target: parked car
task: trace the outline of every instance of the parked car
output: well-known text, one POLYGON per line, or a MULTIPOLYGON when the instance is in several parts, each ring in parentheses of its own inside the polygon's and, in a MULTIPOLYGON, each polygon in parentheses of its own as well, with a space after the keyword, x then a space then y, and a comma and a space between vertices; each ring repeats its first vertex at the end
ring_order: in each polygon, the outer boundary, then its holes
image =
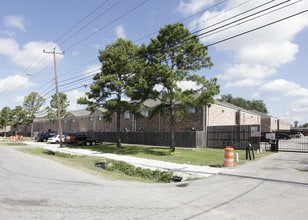
POLYGON ((282 139, 287 140, 291 139, 291 136, 289 134, 285 133, 283 133, 277 132, 276 135, 276 139, 282 139))
POLYGON ((96 141, 92 139, 93 138, 87 136, 83 134, 75 133, 67 133, 65 139, 65 143, 67 144, 84 145, 88 146, 92 145, 92 146, 96 145, 96 141))
MULTIPOLYGON (((60 143, 60 135, 54 135, 56 136, 51 136, 53 137, 48 138, 47 143, 56 144, 60 143)), ((66 136, 62 135, 62 143, 66 142, 65 141, 65 137, 66 136)))
POLYGON ((41 131, 43 132, 39 132, 36 137, 35 140, 38 142, 46 142, 48 139, 49 138, 54 136, 58 134, 57 133, 56 131, 41 131))

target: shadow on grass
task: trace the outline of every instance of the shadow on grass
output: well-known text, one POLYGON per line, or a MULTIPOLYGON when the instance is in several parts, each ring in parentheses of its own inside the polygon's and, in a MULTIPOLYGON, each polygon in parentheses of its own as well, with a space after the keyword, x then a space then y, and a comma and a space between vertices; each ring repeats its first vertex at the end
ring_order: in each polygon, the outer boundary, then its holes
POLYGON ((172 154, 168 147, 150 147, 134 146, 130 146, 123 144, 122 143, 122 148, 118 149, 115 144, 107 144, 103 145, 89 146, 84 146, 68 145, 67 147, 77 148, 88 149, 95 151, 98 151, 103 153, 107 153, 123 155, 133 155, 144 154, 156 156, 167 156, 172 154))

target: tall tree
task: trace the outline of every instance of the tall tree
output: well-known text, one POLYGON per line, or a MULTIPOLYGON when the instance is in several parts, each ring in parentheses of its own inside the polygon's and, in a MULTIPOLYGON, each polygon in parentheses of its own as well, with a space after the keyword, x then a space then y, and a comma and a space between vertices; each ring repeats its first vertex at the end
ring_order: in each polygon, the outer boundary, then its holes
POLYGON ((250 110, 256 110, 260 112, 267 113, 268 113, 267 107, 263 101, 264 100, 252 100, 252 101, 237 97, 237 98, 232 97, 231 93, 227 95, 222 95, 220 99, 220 101, 227 102, 245 109, 250 110))
POLYGON ((12 110, 8 107, 4 107, 0 112, 0 124, 2 128, 4 128, 5 135, 4 133, 5 137, 6 135, 6 131, 7 133, 6 127, 11 125, 12 123, 12 119, 13 121, 12 116, 13 118, 12 110))
POLYGON ((188 106, 193 106, 208 105, 214 102, 213 96, 219 94, 219 87, 216 83, 216 79, 207 80, 204 76, 192 73, 205 68, 209 68, 213 65, 207 51, 207 47, 200 43, 196 35, 192 35, 181 23, 167 25, 160 29, 158 36, 150 42, 146 49, 147 66, 145 75, 147 84, 146 91, 148 92, 147 96, 155 99, 159 99, 161 104, 154 109, 153 114, 157 114, 160 112, 168 112, 170 117, 170 147, 171 151, 175 151, 175 132, 176 110, 178 115, 184 115, 188 106), (183 84, 193 85, 184 89, 183 84), (160 86, 160 91, 154 89, 160 86))
POLYGON ((58 113, 59 110, 60 112, 60 117, 65 117, 67 114, 67 107, 69 106, 69 102, 65 93, 61 93, 60 91, 59 96, 60 109, 58 109, 57 102, 57 95, 55 94, 53 95, 51 100, 50 102, 50 106, 49 106, 46 108, 47 112, 47 116, 50 121, 54 123, 56 121, 58 113))
POLYGON ((20 124, 24 123, 27 124, 28 122, 27 112, 21 107, 23 106, 16 106, 11 112, 12 116, 11 125, 16 128, 17 125, 20 124))
POLYGON ((127 95, 128 87, 132 87, 131 83, 137 67, 138 65, 138 46, 134 45, 131 41, 119 38, 114 44, 107 45, 105 49, 99 51, 99 59, 102 65, 101 72, 94 76, 93 83, 90 87, 90 92, 85 93, 87 97, 78 98, 78 104, 87 104, 89 110, 93 111, 97 107, 103 107, 106 111, 103 116, 104 120, 111 121, 115 113, 116 116, 117 132, 117 148, 121 147, 120 131, 121 119, 121 113, 128 110, 129 106, 127 99, 127 95))
POLYGON ((35 118, 35 113, 37 113, 44 104, 45 103, 45 99, 36 92, 32 92, 27 96, 25 96, 23 104, 23 109, 27 112, 29 119, 29 123, 31 123, 31 138, 33 138, 33 122, 35 118))

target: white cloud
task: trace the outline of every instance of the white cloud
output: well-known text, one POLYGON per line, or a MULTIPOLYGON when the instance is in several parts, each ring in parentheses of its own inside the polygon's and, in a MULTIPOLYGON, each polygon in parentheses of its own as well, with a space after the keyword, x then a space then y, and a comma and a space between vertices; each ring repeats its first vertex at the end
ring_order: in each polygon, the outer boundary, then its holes
POLYGON ((195 90, 199 89, 201 87, 199 86, 198 86, 196 82, 190 81, 181 81, 177 83, 177 86, 181 88, 183 91, 192 89, 195 90))
MULTIPOLYGON (((53 62, 53 56, 46 54, 44 54, 45 58, 43 59, 44 58, 37 59, 38 55, 42 54, 43 56, 43 50, 46 49, 46 51, 52 51, 52 49, 47 49, 56 47, 58 48, 56 44, 49 42, 38 41, 36 42, 32 41, 27 43, 21 48, 15 39, 7 38, 0 38, 0 54, 7 56, 11 61, 13 63, 19 66, 25 67, 29 68, 30 67, 42 68, 52 64, 53 62)), ((60 55, 56 58, 58 59, 62 59, 64 57, 60 55)))
POLYGON ((34 85, 34 84, 29 81, 29 77, 28 79, 27 77, 20 75, 17 74, 13 76, 9 76, 3 79, 0 79, 0 95, 2 95, 2 96, 11 94, 22 89, 26 89, 34 85))
POLYGON ((22 105, 24 101, 25 96, 16 96, 14 100, 13 100, 16 105, 22 105))
MULTIPOLYGON (((308 26, 308 14, 306 13, 249 33, 215 45, 216 50, 224 52, 225 51, 231 52, 234 58, 227 66, 219 78, 225 80, 226 87, 237 87, 258 86, 266 79, 273 76, 281 66, 290 63, 295 60, 299 47, 293 41, 298 33, 308 26)), ((203 30, 197 33, 201 35, 201 41, 206 45, 220 41, 270 23, 294 14, 308 7, 308 1, 300 1, 292 5, 289 2, 282 4, 281 9, 275 11, 279 6, 265 12, 273 11, 261 17, 248 21, 242 18, 249 15, 283 2, 283 0, 274 1, 248 13, 238 16, 239 14, 264 3, 262 0, 249 1, 245 2, 239 0, 229 1, 229 5, 223 8, 217 8, 206 12, 201 16, 191 22, 192 31, 203 30), (239 19, 243 19, 241 24, 234 22, 239 19), (282 7, 288 4, 290 4, 288 7, 282 7)), ((187 10, 193 5, 198 6, 193 0, 186 4, 187 10)), ((180 6, 186 5, 181 3, 180 6)), ((256 14, 261 15, 262 13, 256 14)))
POLYGON ((15 32, 10 31, 6 30, 2 31, 0 31, 0 34, 3 35, 10 37, 14 37, 16 35, 15 32))
POLYGON ((218 78, 222 80, 226 80, 227 82, 225 86, 226 88, 237 87, 248 87, 261 85, 266 77, 270 75, 273 75, 276 71, 276 70, 268 66, 255 64, 234 64, 227 68, 225 73, 220 75, 218 75, 218 78))
POLYGON ((24 22, 24 18, 22 16, 14 15, 8 15, 4 17, 4 25, 5 27, 16 28, 23 31, 26 31, 24 22))
POLYGON ((81 97, 84 97, 85 95, 85 91, 73 90, 74 91, 70 91, 65 94, 67 95, 69 102, 70 100, 70 104, 68 108, 69 111, 83 109, 87 107, 85 105, 81 105, 77 104, 77 99, 81 97))
POLYGON ((283 80, 285 79, 278 79, 271 82, 269 82, 260 87, 260 92, 264 94, 264 93, 268 93, 279 94, 279 96, 299 97, 308 97, 308 89, 306 88, 301 87, 300 85, 294 82, 283 80))
POLYGON ((122 25, 118 25, 115 30, 117 38, 121 38, 125 39, 126 37, 124 27, 122 25))
POLYGON ((84 71, 84 74, 87 76, 93 76, 97 73, 101 71, 100 68, 101 70, 101 64, 97 64, 88 66, 87 67, 84 71))
POLYGON ((304 113, 308 112, 308 97, 304 97, 304 98, 299 99, 294 102, 291 107, 293 112, 298 112, 296 113, 300 112, 298 113, 302 112, 306 112, 304 113))
POLYGON ((293 61, 298 51, 298 47, 299 46, 287 41, 283 41, 279 42, 263 42, 258 44, 248 45, 240 49, 237 54, 237 58, 240 62, 252 64, 261 64, 269 66, 274 67, 289 63, 293 61))
POLYGON ((183 1, 181 1, 177 9, 177 10, 185 15, 189 15, 194 14, 199 11, 203 8, 205 7, 213 4, 214 0, 201 1, 199 0, 191 0, 186 3, 183 1))

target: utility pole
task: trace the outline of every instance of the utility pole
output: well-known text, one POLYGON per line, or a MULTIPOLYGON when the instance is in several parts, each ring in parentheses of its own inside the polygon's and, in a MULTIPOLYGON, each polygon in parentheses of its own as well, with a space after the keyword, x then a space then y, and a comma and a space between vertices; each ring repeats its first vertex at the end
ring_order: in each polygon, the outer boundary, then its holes
POLYGON ((55 79, 56 94, 57 102, 57 113, 58 123, 60 147, 62 148, 63 146, 62 138, 63 134, 62 129, 61 117, 60 110, 60 101, 59 96, 58 79, 57 69, 56 60, 56 54, 64 55, 64 52, 56 52, 55 49, 57 48, 54 48, 52 52, 48 52, 44 50, 43 51, 44 53, 53 54, 54 69, 55 79))

